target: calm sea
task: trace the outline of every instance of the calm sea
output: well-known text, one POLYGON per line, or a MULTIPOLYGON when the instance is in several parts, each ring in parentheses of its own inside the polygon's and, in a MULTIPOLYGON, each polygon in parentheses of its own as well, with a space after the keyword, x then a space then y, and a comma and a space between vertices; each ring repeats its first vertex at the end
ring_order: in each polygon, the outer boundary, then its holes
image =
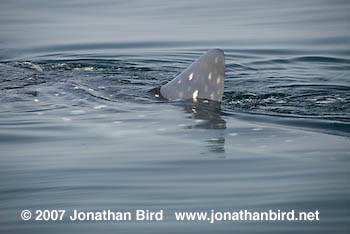
POLYGON ((160 1, 64 0, 56 1, 34 0, 1 0, 0 8, 0 233, 283 233, 350 233, 350 182, 350 2, 339 0, 279 1, 275 0, 259 1, 208 1, 160 1), (210 48, 222 48, 226 57, 225 90, 221 109, 192 103, 159 101, 151 97, 148 91, 169 81, 210 48), (254 211, 320 211, 320 221, 219 221, 212 224, 205 221, 176 222, 174 215, 176 211, 212 211, 220 212, 245 210, 254 211), (70 222, 66 216, 63 221, 34 221, 36 209, 65 209, 68 216, 75 209, 83 211, 133 211, 140 209, 155 211, 164 210, 164 221, 86 222, 70 222), (21 210, 32 210, 33 218, 28 221, 21 220, 21 210))

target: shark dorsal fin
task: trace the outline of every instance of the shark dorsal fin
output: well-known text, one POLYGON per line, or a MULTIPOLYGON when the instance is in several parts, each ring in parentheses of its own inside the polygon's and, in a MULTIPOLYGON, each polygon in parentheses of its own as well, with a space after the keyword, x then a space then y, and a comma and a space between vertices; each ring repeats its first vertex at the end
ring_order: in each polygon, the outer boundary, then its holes
POLYGON ((225 67, 225 61, 224 52, 218 48, 210 50, 199 58, 184 71, 169 82, 160 88, 160 92, 163 97, 169 100, 186 100, 191 99, 195 100, 200 99, 205 99, 213 101, 221 102, 224 89, 225 67))

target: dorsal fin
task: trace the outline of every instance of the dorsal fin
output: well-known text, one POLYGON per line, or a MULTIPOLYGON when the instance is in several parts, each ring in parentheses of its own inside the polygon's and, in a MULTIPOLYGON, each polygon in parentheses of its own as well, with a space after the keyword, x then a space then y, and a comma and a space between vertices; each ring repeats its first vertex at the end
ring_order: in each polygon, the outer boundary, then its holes
POLYGON ((160 92, 163 97, 170 100, 186 100, 191 99, 195 100, 200 99, 205 99, 213 101, 221 102, 224 89, 225 67, 225 63, 224 52, 218 48, 210 50, 199 58, 185 70, 171 81, 161 87, 160 92))

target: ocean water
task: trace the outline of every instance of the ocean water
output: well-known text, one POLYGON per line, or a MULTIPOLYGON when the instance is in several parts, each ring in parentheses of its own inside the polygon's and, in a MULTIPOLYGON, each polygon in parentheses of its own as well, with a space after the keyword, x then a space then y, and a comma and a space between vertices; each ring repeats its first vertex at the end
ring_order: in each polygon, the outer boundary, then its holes
POLYGON ((0 1, 0 233, 275 233, 350 233, 350 143, 350 1, 306 1, 159 1, 64 0, 58 1, 31 0, 0 1), (221 108, 190 102, 171 102, 155 99, 148 91, 166 83, 182 71, 201 55, 212 48, 224 49, 226 61, 225 90, 221 108), (99 221, 72 222, 66 217, 61 221, 21 221, 21 210, 38 210, 65 209, 69 215, 76 209, 82 211, 133 211, 140 209, 155 211, 164 210, 164 221, 99 221), (212 224, 206 221, 175 221, 175 211, 212 211, 264 211, 271 210, 320 211, 320 221, 218 221, 212 224))

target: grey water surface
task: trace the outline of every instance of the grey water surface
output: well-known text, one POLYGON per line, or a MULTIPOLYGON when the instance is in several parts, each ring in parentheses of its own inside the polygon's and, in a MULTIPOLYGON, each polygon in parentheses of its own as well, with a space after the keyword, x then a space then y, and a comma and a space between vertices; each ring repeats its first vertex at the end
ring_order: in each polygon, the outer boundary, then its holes
POLYGON ((350 233, 350 143, 350 2, 314 0, 306 1, 206 1, 130 1, 94 0, 85 1, 3 0, 0 6, 0 233, 338 233, 350 233), (226 74, 223 100, 220 108, 203 103, 170 102, 153 97, 149 90, 166 83, 182 71, 201 55, 211 48, 223 48, 226 58, 226 74), (109 221, 70 222, 67 217, 61 221, 21 221, 21 211, 38 209, 65 209, 69 215, 75 209, 85 211, 133 211, 139 209, 154 211, 164 210, 164 221, 109 221), (259 211, 275 210, 320 211, 320 221, 218 221, 212 224, 205 221, 176 222, 174 211, 232 211, 242 210, 259 211))

